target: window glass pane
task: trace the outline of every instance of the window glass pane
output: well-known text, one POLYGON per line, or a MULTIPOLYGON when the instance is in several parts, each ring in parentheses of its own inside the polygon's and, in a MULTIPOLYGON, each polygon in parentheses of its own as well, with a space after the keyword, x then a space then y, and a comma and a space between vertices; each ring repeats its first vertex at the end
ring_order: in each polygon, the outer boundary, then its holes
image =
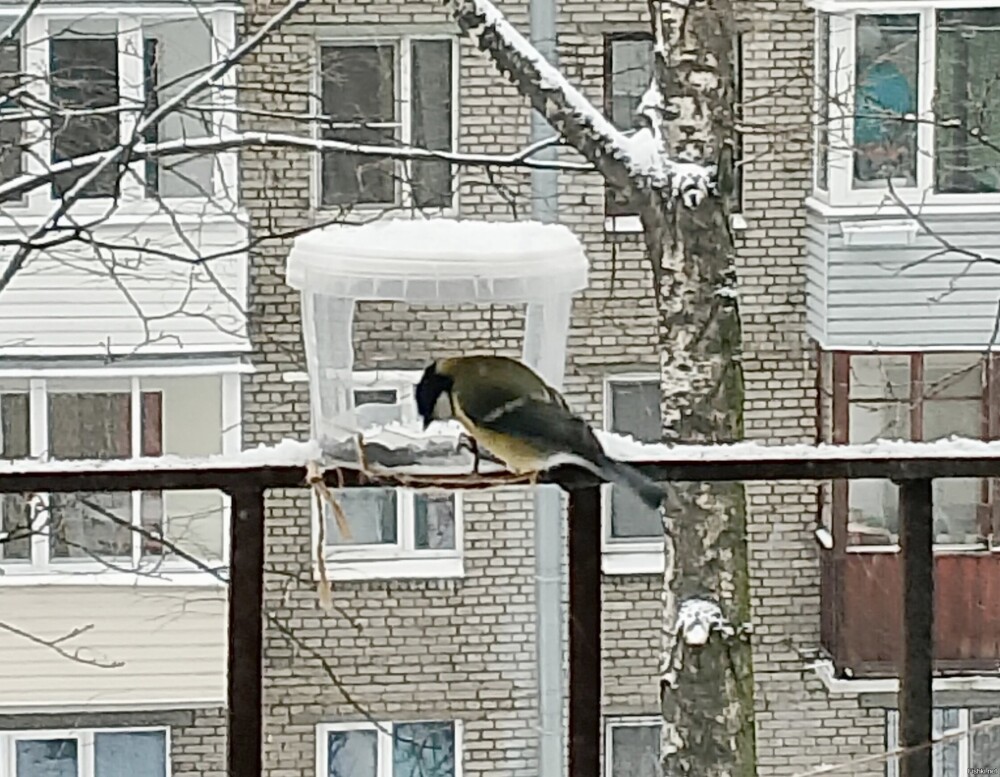
MULTIPOLYGON (((131 401, 128 393, 50 393, 48 397, 49 454, 54 458, 63 459, 96 458, 100 459, 127 458, 131 455, 131 401)), ((51 555, 55 558, 88 558, 96 556, 131 557, 131 494, 127 492, 51 494, 49 523, 51 555)))
POLYGON ((915 14, 904 15, 859 15, 856 24, 856 73, 854 135, 855 151, 854 184, 856 188, 880 187, 887 178, 896 186, 916 186, 917 123, 903 120, 904 115, 915 113, 917 107, 919 16, 915 14))
POLYGON ((23 85, 23 70, 21 66, 20 40, 10 40, 0 45, 0 183, 8 182, 23 172, 22 147, 22 122, 8 117, 23 110, 17 93, 23 85))
POLYGON ((393 752, 393 777, 455 777, 455 762, 454 725, 450 723, 407 723, 394 725, 393 752))
POLYGON ((378 750, 377 743, 378 733, 374 731, 344 731, 342 732, 331 732, 327 734, 328 777, 378 777, 378 750))
MULTIPOLYGON (((188 377, 143 379, 141 386, 143 391, 143 455, 172 455, 202 457, 221 453, 223 432, 222 400, 223 382, 221 376, 194 376, 188 377)), ((143 527, 155 534, 164 533, 170 543, 186 553, 205 560, 222 558, 224 517, 223 494, 217 491, 168 491, 161 494, 143 493, 141 519, 143 527)), ((172 554, 159 543, 144 537, 141 541, 145 560, 172 559, 172 554)))
POLYGON ((613 725, 611 732, 611 777, 660 777, 661 773, 660 747, 661 726, 652 725, 613 725))
POLYGON ((851 443, 862 444, 882 440, 910 440, 910 407, 908 402, 873 402, 857 401, 851 403, 849 437, 851 443))
MULTIPOLYGON (((30 560, 30 504, 23 494, 4 494, 0 500, 0 532, 6 533, 6 538, 0 541, 0 560, 30 560)), ((5 460, 26 458, 30 455, 29 395, 25 393, 0 393, 0 431, 2 435, 2 456, 5 460)))
MULTIPOLYGON (((933 771, 934 777, 965 777, 959 773, 959 749, 962 743, 958 739, 944 743, 935 744, 932 749, 933 761, 933 771)), ((933 736, 937 737, 947 733, 951 733, 958 725, 957 716, 959 710, 942 710, 934 709, 933 714, 933 736), (946 716, 941 713, 952 713, 956 719, 952 725, 948 720, 946 716)))
POLYGON ((996 150, 1000 132, 1000 95, 996 77, 1000 70, 1000 8, 977 10, 937 10, 935 113, 939 123, 935 126, 935 183, 937 191, 951 193, 1000 192, 1000 153, 996 150))
POLYGON ((51 740, 19 740, 15 744, 16 777, 78 777, 78 744, 76 739, 53 739, 51 740))
POLYGON ((341 536, 331 507, 325 503, 327 543, 333 545, 392 545, 398 542, 397 517, 398 494, 394 488, 370 488, 364 487, 339 490, 334 490, 333 494, 341 506, 352 535, 350 539, 346 539, 341 536))
POLYGON ((817 12, 817 57, 815 71, 817 102, 816 169, 816 187, 822 190, 828 190, 829 105, 831 97, 829 93, 830 67, 830 14, 817 12))
POLYGON ((166 734, 160 730, 150 732, 94 733, 94 777, 166 777, 166 734))
MULTIPOLYGON (((411 146, 431 150, 450 150, 452 146, 452 42, 448 40, 414 41, 411 48, 412 56, 411 146)), ((452 166, 447 162, 435 161, 415 161, 411 163, 414 206, 419 207, 450 207, 452 200, 452 166)))
POLYGON ((398 402, 398 392, 394 389, 363 389, 354 391, 354 405, 359 427, 363 429, 375 426, 383 426, 393 422, 399 422, 402 418, 402 409, 398 402))
MULTIPOLYGON (((923 396, 927 399, 979 399, 983 396, 984 386, 984 361, 981 355, 973 354, 928 353, 923 355, 923 396)), ((977 430, 975 436, 981 436, 977 430)))
MULTIPOLYGON (((81 24, 64 25, 49 40, 50 62, 50 98, 54 109, 52 129, 52 161, 57 162, 110 149, 119 142, 119 114, 114 111, 68 116, 66 110, 112 108, 119 103, 118 46, 112 21, 107 32, 98 36, 90 32, 81 24)), ((117 193, 119 171, 117 165, 108 165, 85 190, 83 197, 110 197, 117 193)), ((87 171, 74 171, 58 175, 53 184, 53 195, 59 197, 66 193, 87 171)), ((94 23, 88 20, 88 27, 94 23)))
MULTIPOLYGON (((147 114, 185 89, 213 59, 211 48, 211 24, 209 16, 193 16, 185 19, 146 19, 141 22, 144 42, 143 57, 147 99, 145 110, 147 114)), ((148 195, 163 197, 206 197, 211 195, 214 156, 201 153, 150 161, 146 166, 148 195)), ((162 142, 209 136, 211 132, 211 113, 212 91, 207 89, 201 95, 185 101, 183 109, 175 110, 147 131, 144 138, 148 142, 162 142)))
MULTIPOLYGON (((395 115, 396 75, 395 47, 386 45, 361 45, 357 46, 324 46, 321 52, 322 112, 330 121, 322 129, 322 136, 326 139, 377 145, 396 145, 399 140, 399 126, 395 115)), ((337 152, 323 153, 321 204, 327 205, 374 204, 394 204, 396 200, 395 163, 391 160, 337 152)))
POLYGON ((970 757, 970 767, 983 769, 988 768, 995 768, 1000 762, 1000 707, 972 709, 970 713, 970 723, 974 725, 988 721, 994 721, 997 725, 984 727, 973 732, 970 757))
POLYGON ((611 395, 611 431, 625 435, 629 435, 642 442, 659 442, 662 438, 661 395, 659 381, 614 381, 609 384, 611 395))
POLYGON ((849 481, 848 520, 849 545, 882 545, 896 543, 898 535, 898 487, 889 480, 858 479, 849 481))
MULTIPOLYGON (((910 420, 911 361, 909 356, 891 355, 852 355, 850 359, 849 415, 848 441, 860 445, 880 439, 909 440, 911 436, 910 420)), ((851 545, 882 545, 895 543, 898 535, 898 488, 889 480, 848 480, 848 540, 851 545)))
POLYGON ((610 81, 608 89, 610 119, 615 126, 621 129, 632 129, 635 125, 636 113, 642 97, 650 85, 653 73, 653 48, 651 39, 611 39, 610 44, 610 81))
POLYGON ((910 396, 910 360, 909 356, 889 355, 852 355, 850 359, 850 399, 885 399, 908 400, 910 396))
MULTIPOLYGON (((608 384, 611 395, 611 431, 630 436, 642 442, 655 442, 662 439, 662 425, 660 385, 658 381, 615 381, 608 384)), ((623 540, 634 541, 638 539, 659 540, 663 537, 662 518, 659 510, 651 509, 631 490, 614 486, 610 486, 611 504, 610 541, 623 540)))
POLYGON ((663 538, 663 530, 662 517, 659 511, 650 508, 631 490, 610 485, 611 511, 610 540, 629 541, 643 540, 658 541, 663 538))
MULTIPOLYGON (((633 129, 636 125, 635 113, 643 95, 650 85, 653 74, 653 48, 651 38, 634 39, 608 38, 605 44, 605 111, 612 124, 623 130, 633 129)), ((609 216, 634 214, 625 196, 606 186, 605 211, 609 216)))
POLYGON ((427 549, 436 550, 455 549, 455 497, 447 495, 433 496, 418 493, 414 497, 415 525, 415 548, 422 550, 427 549))

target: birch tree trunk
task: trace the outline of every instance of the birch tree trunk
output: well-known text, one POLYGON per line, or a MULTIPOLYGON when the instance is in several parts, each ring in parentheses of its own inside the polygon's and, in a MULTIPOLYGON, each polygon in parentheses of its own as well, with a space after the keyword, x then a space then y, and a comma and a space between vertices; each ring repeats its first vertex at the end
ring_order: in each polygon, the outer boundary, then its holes
MULTIPOLYGON (((729 0, 700 0, 687 4, 649 0, 650 14, 656 46, 656 76, 666 107, 665 133, 673 159, 718 160, 719 197, 709 197, 696 209, 643 207, 644 235, 658 286, 659 338, 663 395, 664 438, 669 442, 692 443, 730 442, 742 437, 743 390, 739 359, 741 336, 735 281, 734 253, 727 202, 731 187, 734 140, 734 88, 735 22, 729 0)), ((750 605, 744 493, 740 484, 683 484, 678 484, 664 519, 667 551, 663 598, 664 633, 661 696, 665 723, 663 758, 665 775, 695 775, 699 777, 749 777, 755 774, 753 683, 748 629, 750 605)))

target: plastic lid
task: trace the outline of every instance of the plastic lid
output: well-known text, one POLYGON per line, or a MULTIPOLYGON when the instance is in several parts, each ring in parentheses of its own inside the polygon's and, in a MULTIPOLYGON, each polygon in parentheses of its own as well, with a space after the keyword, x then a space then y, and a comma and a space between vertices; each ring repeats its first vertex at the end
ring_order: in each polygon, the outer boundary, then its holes
POLYGON ((581 242, 566 226, 533 222, 492 222, 438 218, 419 220, 387 220, 359 226, 337 224, 297 237, 287 259, 287 283, 296 289, 337 297, 431 303, 478 302, 531 302, 579 291, 587 286, 588 264, 581 242))

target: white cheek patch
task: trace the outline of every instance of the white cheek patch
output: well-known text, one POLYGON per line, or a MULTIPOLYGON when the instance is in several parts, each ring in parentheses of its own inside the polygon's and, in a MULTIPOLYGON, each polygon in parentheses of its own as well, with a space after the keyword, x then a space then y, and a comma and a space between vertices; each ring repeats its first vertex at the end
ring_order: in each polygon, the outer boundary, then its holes
POLYGON ((454 418, 450 397, 447 392, 442 392, 435 401, 432 416, 435 420, 445 421, 454 418))

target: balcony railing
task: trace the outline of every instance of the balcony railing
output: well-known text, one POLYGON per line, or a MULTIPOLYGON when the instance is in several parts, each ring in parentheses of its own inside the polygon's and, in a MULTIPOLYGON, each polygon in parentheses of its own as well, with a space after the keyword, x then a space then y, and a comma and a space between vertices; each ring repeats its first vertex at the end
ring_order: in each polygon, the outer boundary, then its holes
MULTIPOLYGON (((905 777, 931 777, 932 693, 932 665, 935 601, 943 602, 945 593, 975 579, 974 564, 936 562, 943 593, 935 598, 931 485, 934 478, 1000 477, 1000 443, 963 442, 962 447, 944 443, 903 443, 880 446, 767 447, 748 444, 728 446, 635 446, 628 459, 658 481, 753 481, 888 478, 900 483, 901 549, 891 560, 850 560, 850 564, 893 564, 896 585, 882 588, 887 613, 895 605, 898 619, 880 628, 898 628, 893 661, 901 655, 900 730, 902 773, 905 777)), ((307 487, 307 464, 316 448, 284 444, 272 450, 256 450, 239 456, 187 461, 177 458, 82 462, 0 462, 0 493, 197 489, 219 489, 232 496, 229 608, 227 765, 230 777, 261 777, 262 769, 263 606, 265 493, 273 488, 307 487)), ((600 776, 601 641, 600 488, 590 474, 565 468, 550 472, 541 482, 554 482, 569 491, 569 620, 574 624, 569 641, 569 764, 571 777, 600 776)), ((389 470, 375 478, 348 467, 337 467, 322 476, 338 487, 381 486, 483 488, 483 483, 451 471, 441 478, 389 470)), ((844 633, 844 619, 824 616, 822 630, 825 640, 844 633)), ((956 617, 950 604, 938 609, 942 636, 956 617)), ((824 559, 824 582, 847 570, 824 559)), ((980 573, 989 573, 989 562, 984 559, 980 573)), ((400 451, 388 451, 400 466, 400 451)), ((842 599, 846 589, 840 584, 834 588, 842 599)), ((850 595, 864 596, 863 586, 850 595)), ((1000 579, 988 586, 1000 590, 1000 579)), ((420 454, 409 451, 413 464, 420 454)))
MULTIPOLYGON (((832 659, 838 676, 859 678, 896 677, 901 673, 904 653, 902 603, 903 591, 902 555, 898 552, 847 552, 825 548, 820 550, 822 592, 821 642, 832 659)), ((995 673, 1000 663, 1000 552, 981 551, 961 553, 936 553, 934 557, 934 673, 940 675, 995 673)))

